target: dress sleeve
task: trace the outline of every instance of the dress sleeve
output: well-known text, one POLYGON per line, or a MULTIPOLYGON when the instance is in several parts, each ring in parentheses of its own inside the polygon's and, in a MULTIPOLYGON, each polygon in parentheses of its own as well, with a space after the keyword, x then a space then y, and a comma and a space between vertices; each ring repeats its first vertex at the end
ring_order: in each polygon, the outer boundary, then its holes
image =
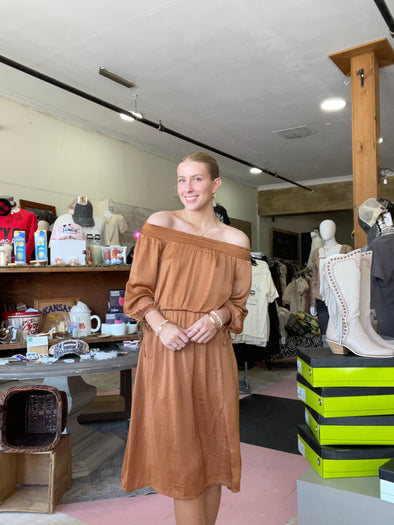
POLYGON ((124 305, 124 313, 135 321, 143 321, 145 316, 150 310, 159 309, 159 305, 155 300, 155 296, 156 282, 158 273, 160 256, 162 249, 162 243, 160 239, 150 237, 141 233, 135 248, 129 279, 126 286, 124 305))
POLYGON ((250 260, 239 259, 236 263, 232 293, 230 298, 222 305, 228 308, 231 314, 231 318, 226 327, 233 333, 238 334, 242 332, 243 322, 248 312, 246 308, 246 302, 250 294, 251 286, 251 265, 250 260))

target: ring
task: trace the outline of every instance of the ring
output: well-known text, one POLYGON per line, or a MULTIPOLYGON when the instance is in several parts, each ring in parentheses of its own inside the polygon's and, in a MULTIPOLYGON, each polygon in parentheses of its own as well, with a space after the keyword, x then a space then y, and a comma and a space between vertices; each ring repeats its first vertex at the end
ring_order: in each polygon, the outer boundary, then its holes
POLYGON ((195 328, 194 331, 194 332, 196 335, 199 331, 199 329, 195 328))

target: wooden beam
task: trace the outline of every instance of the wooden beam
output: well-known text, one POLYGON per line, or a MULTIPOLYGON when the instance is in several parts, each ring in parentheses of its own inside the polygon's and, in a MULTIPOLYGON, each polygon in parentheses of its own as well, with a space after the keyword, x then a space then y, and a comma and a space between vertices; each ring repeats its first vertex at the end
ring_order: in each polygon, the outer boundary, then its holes
MULTIPOLYGON (((353 209, 353 183, 349 181, 347 182, 332 183, 310 186, 315 191, 312 193, 306 192, 299 188, 289 188, 283 189, 262 191, 258 192, 258 215, 264 217, 275 217, 347 210, 353 209)), ((394 177, 389 177, 386 184, 381 184, 381 197, 389 200, 394 201, 394 177)))
POLYGON ((311 186, 313 193, 305 191, 299 188, 288 188, 284 189, 260 191, 258 194, 258 215, 272 217, 291 215, 305 214, 352 209, 353 203, 353 184, 351 180, 346 182, 330 183, 311 186))
POLYGON ((380 194, 380 186, 378 180, 378 174, 380 166, 380 147, 378 140, 380 133, 379 77, 379 67, 384 67, 394 63, 394 52, 388 40, 384 38, 328 55, 345 75, 351 75, 352 98, 352 145, 353 167, 353 204, 355 239, 355 247, 360 248, 366 244, 366 235, 358 224, 357 215, 359 206, 368 198, 378 198, 380 194))

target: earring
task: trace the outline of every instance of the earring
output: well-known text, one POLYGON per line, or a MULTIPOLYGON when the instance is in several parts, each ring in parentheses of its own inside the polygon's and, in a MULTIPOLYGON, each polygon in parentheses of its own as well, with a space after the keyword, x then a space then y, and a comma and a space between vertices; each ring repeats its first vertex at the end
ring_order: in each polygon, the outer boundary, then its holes
POLYGON ((216 197, 216 193, 212 193, 212 199, 215 199, 216 197))

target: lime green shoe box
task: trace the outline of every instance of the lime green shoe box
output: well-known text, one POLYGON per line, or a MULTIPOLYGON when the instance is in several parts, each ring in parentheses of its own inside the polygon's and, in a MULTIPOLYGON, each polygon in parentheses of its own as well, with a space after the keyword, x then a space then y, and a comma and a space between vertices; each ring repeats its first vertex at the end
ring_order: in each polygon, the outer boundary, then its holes
POLYGON ((318 443, 307 425, 298 425, 298 447, 300 452, 322 478, 336 478, 378 476, 379 471, 379 467, 388 462, 394 455, 394 447, 378 446, 325 446, 318 443))
POLYGON ((324 417, 342 417, 361 416, 384 415, 394 415, 394 387, 338 387, 318 388, 312 387, 299 373, 297 376, 297 390, 298 398, 311 408, 324 417))
POLYGON ((322 347, 320 348, 302 348, 297 350, 297 365, 298 373, 304 377, 312 386, 317 387, 365 386, 376 387, 394 387, 394 358, 381 358, 363 357, 357 356, 351 353, 344 355, 333 354, 329 348, 322 347))
POLYGON ((344 417, 335 417, 325 418, 310 408, 305 406, 305 420, 317 441, 322 445, 394 445, 394 416, 366 416, 344 417))

